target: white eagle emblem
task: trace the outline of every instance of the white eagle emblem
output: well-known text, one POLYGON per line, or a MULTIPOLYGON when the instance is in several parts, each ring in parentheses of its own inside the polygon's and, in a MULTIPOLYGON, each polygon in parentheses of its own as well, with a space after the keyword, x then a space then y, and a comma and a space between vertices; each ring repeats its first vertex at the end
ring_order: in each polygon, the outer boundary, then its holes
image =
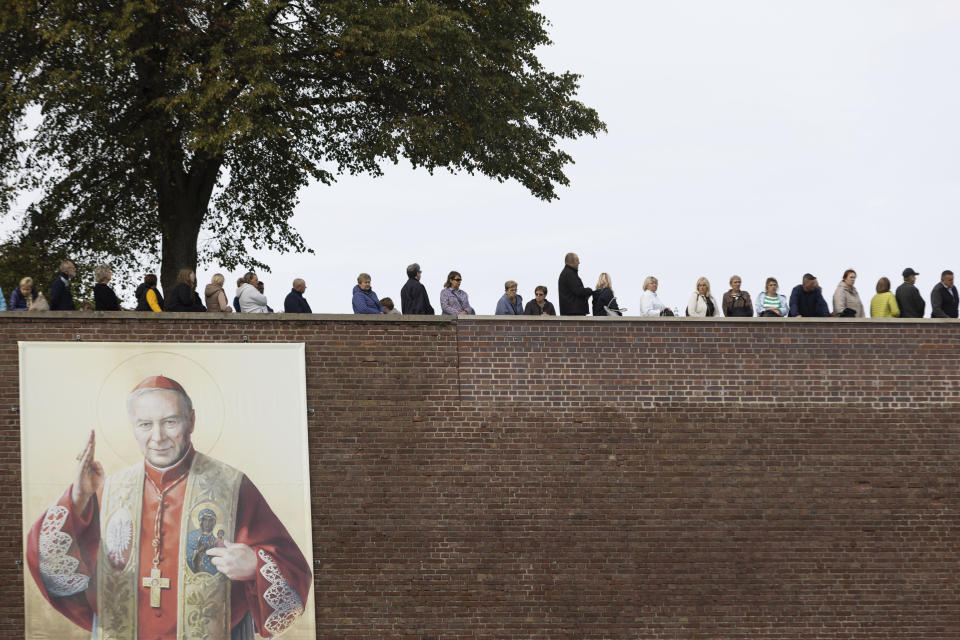
POLYGON ((125 566, 128 559, 127 553, 131 547, 133 530, 132 520, 125 510, 120 510, 112 516, 106 528, 105 535, 105 545, 111 564, 118 568, 125 566))

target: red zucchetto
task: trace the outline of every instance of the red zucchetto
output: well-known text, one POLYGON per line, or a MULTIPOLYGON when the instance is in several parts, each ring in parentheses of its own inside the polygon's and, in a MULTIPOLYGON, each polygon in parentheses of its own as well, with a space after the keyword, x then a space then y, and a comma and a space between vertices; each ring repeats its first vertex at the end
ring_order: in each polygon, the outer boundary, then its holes
POLYGON ((160 389, 177 391, 186 395, 186 391, 179 383, 172 379, 161 375, 157 376, 152 376, 145 379, 135 386, 131 393, 145 389, 160 389))

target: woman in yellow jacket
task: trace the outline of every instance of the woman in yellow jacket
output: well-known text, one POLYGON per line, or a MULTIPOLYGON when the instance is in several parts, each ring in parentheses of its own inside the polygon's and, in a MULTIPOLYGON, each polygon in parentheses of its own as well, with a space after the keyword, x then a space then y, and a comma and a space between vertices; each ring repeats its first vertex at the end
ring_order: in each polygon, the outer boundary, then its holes
POLYGON ((891 285, 889 279, 885 277, 881 277, 876 286, 877 294, 872 298, 870 306, 872 318, 900 318, 900 310, 897 304, 894 294, 890 292, 891 285))

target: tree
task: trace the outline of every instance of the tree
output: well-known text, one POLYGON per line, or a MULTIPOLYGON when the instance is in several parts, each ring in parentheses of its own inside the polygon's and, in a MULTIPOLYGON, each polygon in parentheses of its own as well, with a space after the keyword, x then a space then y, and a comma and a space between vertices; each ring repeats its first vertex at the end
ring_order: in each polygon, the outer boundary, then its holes
POLYGON ((381 174, 381 163, 406 158, 416 167, 483 173, 500 181, 516 179, 538 198, 555 199, 555 186, 569 184, 563 170, 573 159, 558 147, 558 140, 606 130, 595 111, 575 100, 579 75, 546 71, 536 57, 535 48, 549 44, 545 18, 533 9, 537 0, 84 0, 3 0, 0 20, 0 166, 0 214, 9 214, 14 197, 25 192, 39 194, 21 224, 42 235, 31 214, 56 222, 43 228, 73 253, 129 269, 161 256, 161 283, 171 286, 179 269, 214 259, 230 270, 241 264, 264 267, 249 256, 256 249, 308 251, 291 221, 299 189, 314 180, 330 185, 341 172, 381 174), (23 122, 38 105, 41 122, 27 131, 23 122), (216 240, 197 252, 201 230, 216 240))

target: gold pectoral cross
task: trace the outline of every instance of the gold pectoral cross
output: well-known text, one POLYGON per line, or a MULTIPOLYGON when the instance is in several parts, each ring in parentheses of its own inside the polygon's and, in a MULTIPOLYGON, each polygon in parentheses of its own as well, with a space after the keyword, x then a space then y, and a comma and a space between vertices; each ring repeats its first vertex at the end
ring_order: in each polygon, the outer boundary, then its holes
POLYGON ((151 607, 160 608, 161 593, 161 589, 170 589, 170 579, 161 577, 160 569, 154 566, 149 577, 146 576, 142 578, 142 587, 150 589, 150 603, 151 607))

